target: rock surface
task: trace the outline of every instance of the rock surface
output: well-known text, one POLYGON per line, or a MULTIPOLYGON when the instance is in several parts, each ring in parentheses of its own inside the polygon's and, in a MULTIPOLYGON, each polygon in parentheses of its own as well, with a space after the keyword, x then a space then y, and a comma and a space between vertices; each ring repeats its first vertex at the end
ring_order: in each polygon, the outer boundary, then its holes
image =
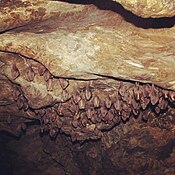
POLYGON ((0 128, 2 150, 6 152, 8 156, 4 156, 3 151, 0 154, 6 158, 3 164, 5 168, 0 167, 0 173, 32 174, 68 174, 72 175, 91 174, 115 174, 116 170, 120 174, 161 174, 170 175, 175 173, 174 149, 175 127, 175 40, 174 11, 174 1, 169 1, 168 5, 162 6, 166 1, 157 1, 156 10, 153 1, 120 1, 124 8, 116 2, 100 1, 86 2, 70 1, 71 3, 58 1, 40 0, 35 1, 21 0, 6 1, 2 0, 0 8, 0 128), (161 19, 143 19, 123 9, 128 9, 137 15, 144 17, 172 17, 161 19), (15 165, 8 164, 9 160, 16 160, 16 153, 18 158, 15 165), (26 162, 27 166, 23 169, 17 166, 26 162), (3 133, 10 133, 11 137, 3 136, 3 133), (11 139, 12 137, 20 138, 19 142, 11 139), (31 152, 36 152, 37 161, 31 152), (44 162, 54 162, 48 164, 44 162), (7 152, 12 152, 12 155, 7 152))
MULTIPOLYGON (((148 29, 139 28, 126 21, 119 14, 105 10, 101 10, 92 5, 74 5, 61 2, 54 2, 50 1, 48 9, 55 15, 45 14, 45 18, 49 18, 48 20, 38 19, 36 15, 27 16, 34 24, 29 25, 15 29, 7 33, 1 34, 0 39, 0 50, 4 52, 14 52, 20 54, 26 58, 30 58, 45 65, 54 76, 75 78, 80 79, 97 79, 103 76, 109 76, 115 78, 153 83, 170 89, 175 89, 174 70, 175 31, 174 27, 170 28, 148 29), (35 19, 39 21, 36 26, 35 19), (55 10, 56 7, 60 7, 59 8, 55 10), (55 8, 52 10, 53 5, 55 8)), ((19 24, 13 21, 16 26, 25 24, 19 24)), ((15 14, 15 10, 12 10, 11 14, 15 14)), ((7 24, 10 30, 11 23, 7 24)), ((1 25, 2 28, 7 30, 5 26, 1 25)), ((36 9, 42 8, 42 4, 36 9)), ((21 19, 17 18, 20 22, 23 23, 21 19)), ((9 16, 9 20, 13 17, 9 16)))
POLYGON ((170 17, 175 15, 175 1, 173 0, 143 0, 113 0, 120 3, 128 10, 131 11, 135 14, 139 16, 146 17, 146 18, 151 17, 155 18, 166 17, 170 17))

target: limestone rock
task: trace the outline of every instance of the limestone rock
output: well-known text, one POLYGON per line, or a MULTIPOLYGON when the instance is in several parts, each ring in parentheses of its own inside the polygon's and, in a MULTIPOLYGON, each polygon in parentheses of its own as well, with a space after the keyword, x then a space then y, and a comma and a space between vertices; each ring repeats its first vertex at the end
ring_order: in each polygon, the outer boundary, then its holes
POLYGON ((41 63, 55 76, 60 76, 84 79, 89 79, 100 78, 103 76, 110 76, 115 78, 153 83, 169 89, 175 89, 174 73, 174 64, 175 28, 157 29, 145 29, 139 28, 130 23, 126 22, 121 16, 113 12, 98 9, 93 6, 81 5, 81 7, 74 5, 62 16, 61 11, 72 5, 65 3, 64 7, 62 2, 50 2, 49 4, 61 6, 61 10, 53 15, 55 16, 41 22, 14 30, 9 33, 5 33, 0 36, 0 50, 4 52, 14 52, 35 60, 41 63), (72 11, 73 8, 75 12, 72 11))
MULTIPOLYGON (((169 25, 160 25, 161 19, 145 19, 138 17, 123 9, 116 3, 108 2, 104 5, 100 6, 101 1, 96 1, 92 4, 78 4, 56 1, 43 0, 33 1, 24 0, 6 1, 2 0, 0 10, 0 91, 0 133, 6 132, 18 138, 26 132, 23 142, 30 149, 29 156, 26 156, 28 148, 24 147, 23 153, 30 161, 17 160, 21 162, 30 162, 32 167, 36 162, 33 152, 37 154, 39 167, 34 168, 39 174, 52 172, 64 174, 103 174, 114 174, 118 172, 122 174, 137 174, 141 173, 148 174, 173 173, 174 164, 173 153, 174 141, 175 79, 175 27, 173 22, 169 25), (43 164, 44 160, 49 162, 51 158, 56 163, 49 167, 43 164), (42 143, 45 152, 50 158, 46 160, 43 156, 42 143), (33 151, 35 145, 40 152, 33 151), (110 7, 109 3, 115 4, 115 7, 110 7), (164 149, 168 150, 163 158, 164 149), (35 137, 40 132, 42 137, 35 137), (129 165, 126 171, 125 164, 129 165), (26 142, 28 136, 30 141, 26 142), (156 22, 156 26, 151 22, 156 22), (105 168, 100 166, 104 164, 105 168)), ((152 1, 133 1, 138 2, 129 8, 132 12, 144 17, 159 17, 163 16, 168 17, 173 15, 171 5, 173 1, 169 2, 170 6, 161 11, 154 13, 152 1), (171 13, 166 13, 167 8, 171 13)), ((121 1, 122 5, 127 9, 132 1, 121 1)), ((173 18, 164 18, 165 22, 171 22, 173 18)), ((14 146, 15 152, 19 153, 18 146, 14 146)), ((164 1, 155 1, 161 5, 164 1)), ((162 6, 157 5, 159 10, 162 6)))
POLYGON ((114 0, 112 1, 119 2, 125 8, 135 14, 142 17, 146 18, 150 17, 155 18, 167 17, 171 17, 175 15, 175 1, 173 0, 114 0))

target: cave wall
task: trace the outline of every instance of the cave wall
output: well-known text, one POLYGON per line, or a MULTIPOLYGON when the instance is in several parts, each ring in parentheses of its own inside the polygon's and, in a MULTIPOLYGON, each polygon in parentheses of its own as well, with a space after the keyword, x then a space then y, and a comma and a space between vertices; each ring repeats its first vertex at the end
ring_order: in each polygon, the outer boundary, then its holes
POLYGON ((53 174, 74 175, 139 174, 152 174, 173 175, 175 171, 175 71, 175 54, 174 1, 135 1, 119 1, 117 2, 100 0, 92 1, 51 1, 47 0, 27 1, 13 0, 7 1, 1 0, 0 5, 0 125, 0 174, 5 175, 41 174, 46 175, 53 174))

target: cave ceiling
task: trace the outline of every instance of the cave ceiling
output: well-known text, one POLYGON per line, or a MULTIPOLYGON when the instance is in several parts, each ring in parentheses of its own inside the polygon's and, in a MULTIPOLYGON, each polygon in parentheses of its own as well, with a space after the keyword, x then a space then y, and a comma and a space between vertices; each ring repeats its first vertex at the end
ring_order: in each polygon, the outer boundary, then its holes
MULTIPOLYGON (((167 136, 167 142, 174 139, 175 129, 175 27, 175 1, 165 0, 130 0, 114 0, 76 1, 26 0, 0 0, 0 7, 0 127, 0 131, 6 132, 18 137, 34 123, 39 128, 36 132, 57 140, 61 133, 72 142, 102 139, 106 149, 112 145, 110 139, 115 136, 109 132, 117 133, 119 128, 128 128, 121 131, 129 134, 129 127, 134 138, 134 131, 139 130, 139 126, 152 133, 160 133, 167 136), (165 122, 168 132, 163 133, 165 122)), ((161 141, 156 138, 156 143, 161 141)), ((160 143, 161 147, 166 143, 160 143)))

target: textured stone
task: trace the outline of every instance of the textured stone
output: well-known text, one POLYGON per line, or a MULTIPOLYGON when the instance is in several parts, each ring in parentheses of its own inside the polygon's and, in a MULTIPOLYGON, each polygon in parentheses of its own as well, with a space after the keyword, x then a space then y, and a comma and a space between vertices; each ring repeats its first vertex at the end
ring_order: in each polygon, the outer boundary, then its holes
MULTIPOLYGON (((5 33, 0 36, 0 50, 6 52, 14 52, 42 63, 55 76, 61 76, 81 79, 103 78, 100 76, 110 76, 116 78, 146 82, 150 82, 171 89, 175 89, 174 73, 174 49, 175 51, 174 36, 175 31, 174 27, 163 29, 145 29, 139 28, 130 23, 126 22, 122 17, 115 13, 110 11, 100 10, 93 6, 68 4, 61 2, 49 2, 50 7, 52 3, 61 8, 50 18, 41 22, 18 28, 9 33, 5 33), (64 10, 64 15, 60 13, 64 10)), ((53 9, 48 7, 51 11, 53 9)))
POLYGON ((112 0, 118 2, 124 6, 127 10, 131 11, 135 14, 142 17, 146 18, 151 17, 155 18, 166 17, 171 17, 175 15, 175 1, 173 0, 112 0))
MULTIPOLYGON (((25 159, 16 157, 19 163, 25 162, 27 166, 23 169, 14 165, 16 174, 37 174, 68 174, 72 175, 91 174, 139 174, 174 174, 174 139, 175 77, 175 30, 173 18, 155 19, 142 19, 123 9, 125 8, 142 17, 152 17, 156 18, 174 16, 174 1, 169 1, 169 6, 162 6, 166 1, 120 1, 124 8, 114 1, 94 1, 93 5, 83 1, 78 4, 56 1, 43 0, 33 1, 22 0, 8 1, 2 0, 0 8, 0 91, 0 133, 8 133, 18 138, 25 133, 24 141, 21 142, 25 159), (29 171, 34 163, 39 166, 29 171), (51 159, 42 158, 43 154, 47 156, 51 159), (161 24, 162 20, 167 23, 161 24), (40 132, 42 137, 38 137, 40 132), (40 139, 43 141, 41 146, 40 139)), ((13 141, 6 145, 11 145, 17 154, 19 153, 18 146, 13 141)), ((10 148, 2 147, 8 150, 10 153, 10 148)))

